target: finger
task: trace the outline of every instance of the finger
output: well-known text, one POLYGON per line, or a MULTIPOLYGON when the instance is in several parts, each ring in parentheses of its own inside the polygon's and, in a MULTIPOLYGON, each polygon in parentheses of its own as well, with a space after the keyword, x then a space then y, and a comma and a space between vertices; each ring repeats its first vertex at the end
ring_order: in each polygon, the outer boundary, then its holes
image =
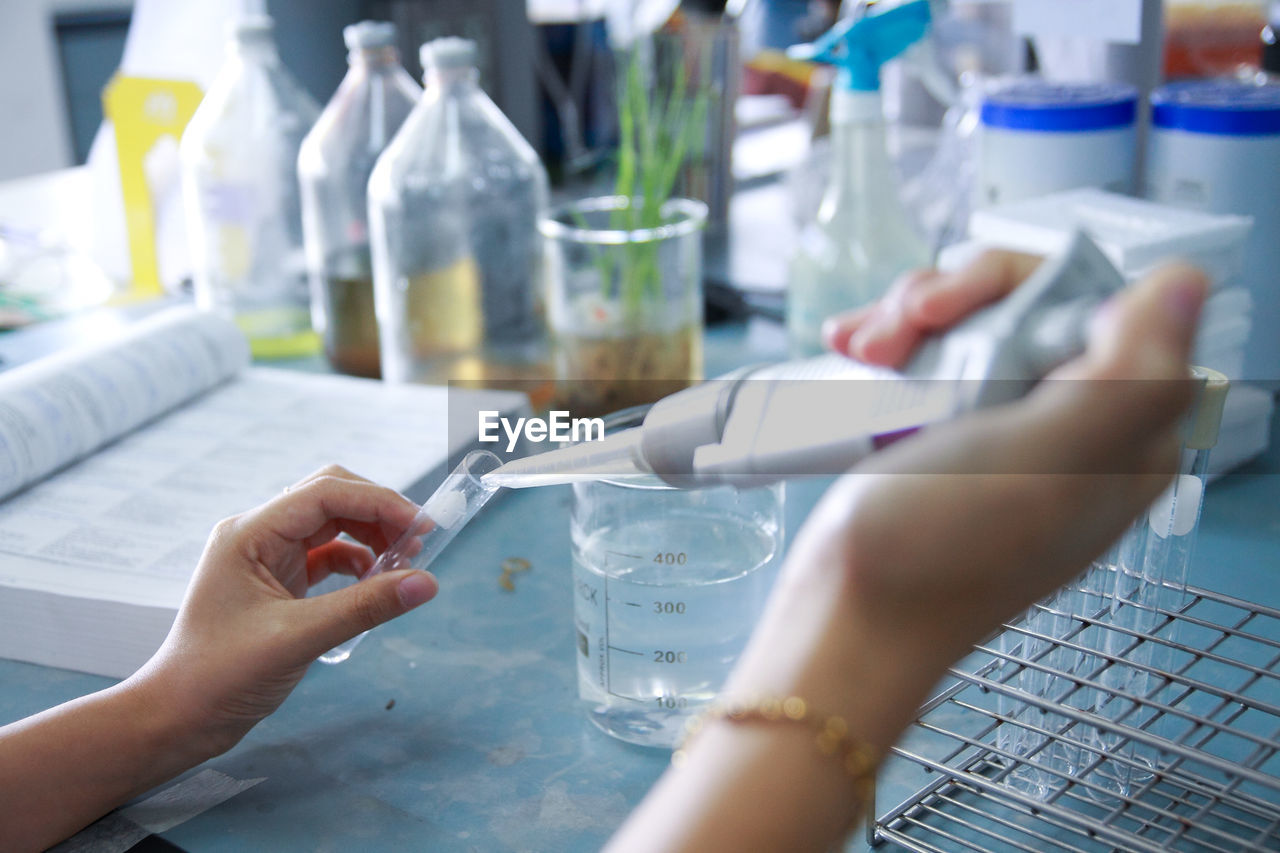
POLYGON ((419 509, 411 501, 391 489, 374 484, 362 478, 350 479, 330 474, 321 474, 278 496, 255 512, 253 521, 283 539, 316 546, 336 536, 338 532, 350 532, 352 536, 368 535, 368 527, 361 525, 377 525, 386 541, 392 541, 411 525, 419 509))
POLYGON ((1172 264, 1163 267, 1113 298, 1090 326, 1086 374, 1115 379, 1141 378, 1147 379, 1182 378, 1189 360, 1208 289, 1208 281, 1202 271, 1187 264, 1172 264))
POLYGON ((333 539, 340 533, 345 533, 371 549, 377 555, 381 555, 394 547, 405 556, 411 557, 422 549, 421 537, 435 528, 435 522, 424 513, 418 512, 410 526, 402 529, 392 525, 358 522, 345 519, 337 519, 327 524, 305 541, 307 549, 317 547, 333 539))
POLYGON ((1195 388, 1187 369, 1208 284, 1203 274, 1190 266, 1168 266, 1118 295, 1091 326, 1089 346, 1085 355, 1056 372, 1028 401, 1030 411, 1046 423, 1058 424, 1052 451, 1093 466, 1107 466, 1116 471, 1137 469, 1159 437, 1169 434, 1192 401, 1195 388))
POLYGON ((308 551, 307 560, 307 574, 308 586, 315 585, 333 574, 340 574, 358 578, 362 577, 373 567, 376 557, 368 548, 354 543, 337 540, 308 551))
POLYGON ((1125 409, 1131 410, 1140 427, 1149 428, 1184 410, 1193 389, 1188 370, 1197 329, 1209 285, 1202 271, 1180 263, 1162 268, 1110 300, 1089 325, 1086 354, 1057 370, 1050 377, 1084 381, 1071 383, 1098 394, 1106 389, 1109 382, 1133 395, 1125 409))
POLYGON ((292 623, 298 627, 297 636, 307 657, 312 658, 360 634, 409 611, 432 599, 438 591, 438 583, 431 573, 412 570, 405 570, 375 575, 337 591, 291 603, 295 610, 292 623))
POLYGON ((920 330, 908 321, 899 309, 889 309, 877 313, 852 338, 849 345, 849 353, 854 357, 869 364, 891 367, 900 367, 917 347, 922 337, 920 330))
POLYGON ((355 482, 368 483, 373 482, 336 463, 331 463, 311 473, 294 483, 285 487, 281 492, 286 493, 294 491, 321 477, 332 477, 355 482))
POLYGON ((999 250, 991 250, 984 253, 963 269, 924 281, 908 295, 904 303, 905 316, 919 329, 931 331, 949 327, 978 309, 1002 298, 1012 291, 1042 263, 1043 259, 1035 255, 999 250))
POLYGON ((901 364, 919 342, 920 334, 906 313, 905 307, 921 289, 929 288, 941 274, 932 269, 918 269, 904 274, 896 280, 884 298, 879 301, 872 312, 852 334, 845 351, 856 358, 875 364, 894 366, 901 364))
POLYGON ((309 550, 318 547, 342 534, 346 534, 379 554, 386 550, 402 533, 402 529, 375 522, 360 522, 347 519, 333 519, 301 542, 309 550))
POLYGON ((823 323, 821 331, 824 345, 829 350, 843 354, 849 354, 849 342, 851 337, 874 312, 876 308, 876 304, 871 304, 852 311, 846 312, 828 317, 823 323))

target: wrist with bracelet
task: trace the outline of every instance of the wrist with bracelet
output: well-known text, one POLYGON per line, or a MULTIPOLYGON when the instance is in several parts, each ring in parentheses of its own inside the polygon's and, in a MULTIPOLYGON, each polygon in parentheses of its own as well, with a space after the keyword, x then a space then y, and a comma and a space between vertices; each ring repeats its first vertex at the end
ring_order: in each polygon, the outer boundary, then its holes
POLYGON ((856 797, 869 803, 880 758, 869 745, 851 736, 844 717, 817 712, 800 696, 765 696, 714 701, 704 712, 688 721, 684 740, 672 754, 672 764, 678 768, 687 761, 689 748, 692 742, 707 726, 720 721, 736 725, 783 725, 804 728, 812 732, 814 747, 820 755, 838 760, 845 773, 854 781, 856 797))

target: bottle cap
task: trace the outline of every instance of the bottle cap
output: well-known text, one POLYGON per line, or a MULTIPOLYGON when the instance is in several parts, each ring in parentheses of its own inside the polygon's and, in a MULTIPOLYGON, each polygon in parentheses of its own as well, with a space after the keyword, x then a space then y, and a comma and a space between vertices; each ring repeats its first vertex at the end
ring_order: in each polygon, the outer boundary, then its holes
POLYGON ((838 69, 836 86, 844 90, 876 92, 880 87, 879 77, 881 65, 900 54, 926 34, 932 18, 928 0, 911 0, 879 11, 886 4, 879 4, 861 17, 844 20, 811 44, 794 46, 786 51, 789 58, 833 65, 838 69))
POLYGON ((396 26, 392 23, 383 21, 364 20, 343 29, 344 43, 349 50, 374 49, 395 46, 397 34, 396 26))
POLYGON ((1128 84, 1085 82, 1053 82, 1035 78, 1021 78, 998 84, 984 94, 981 110, 981 120, 984 126, 1036 132, 1080 132, 1132 126, 1137 113, 1138 90, 1128 84))
POLYGON ((454 37, 444 37, 422 44, 420 51, 420 61, 423 68, 432 68, 445 69, 475 66, 477 57, 477 47, 475 41, 454 37))
POLYGON ((231 37, 237 40, 258 40, 271 37, 274 27, 274 22, 271 17, 264 15, 248 15, 236 19, 231 22, 228 29, 231 37))
POLYGON ((1157 89, 1152 95, 1152 121, 1157 128, 1227 136, 1272 136, 1280 134, 1280 85, 1269 83, 1258 84, 1240 81, 1201 80, 1168 84, 1157 89))

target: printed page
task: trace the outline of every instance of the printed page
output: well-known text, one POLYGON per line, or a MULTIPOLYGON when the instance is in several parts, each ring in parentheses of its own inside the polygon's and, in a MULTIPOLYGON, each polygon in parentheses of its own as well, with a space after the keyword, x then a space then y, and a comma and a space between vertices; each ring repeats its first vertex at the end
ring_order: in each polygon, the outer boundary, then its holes
MULTIPOLYGON (((0 505, 0 585, 135 604, 176 608, 213 525, 221 519, 257 506, 326 464, 336 462, 372 480, 404 491, 432 471, 442 473, 447 455, 462 448, 449 446, 448 408, 468 402, 510 413, 528 406, 523 395, 500 392, 450 392, 445 387, 387 385, 376 381, 251 367, 239 377, 0 505)), ((453 443, 462 445, 475 438, 454 430, 453 443)))
POLYGON ((12 494, 236 374, 249 363, 248 346, 233 322, 189 307, 165 310, 129 327, 119 339, 90 347, 74 348, 0 374, 0 500, 12 494))

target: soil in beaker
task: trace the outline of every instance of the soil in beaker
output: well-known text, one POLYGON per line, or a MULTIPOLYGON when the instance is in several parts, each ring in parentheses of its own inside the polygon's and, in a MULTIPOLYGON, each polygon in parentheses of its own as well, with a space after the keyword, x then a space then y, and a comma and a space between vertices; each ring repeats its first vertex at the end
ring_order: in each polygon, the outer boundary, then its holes
POLYGON ((595 416, 654 401, 691 385, 702 377, 702 340, 700 324, 690 324, 668 331, 650 331, 610 336, 582 336, 561 332, 557 341, 560 380, 557 392, 558 404, 578 416, 595 416))

